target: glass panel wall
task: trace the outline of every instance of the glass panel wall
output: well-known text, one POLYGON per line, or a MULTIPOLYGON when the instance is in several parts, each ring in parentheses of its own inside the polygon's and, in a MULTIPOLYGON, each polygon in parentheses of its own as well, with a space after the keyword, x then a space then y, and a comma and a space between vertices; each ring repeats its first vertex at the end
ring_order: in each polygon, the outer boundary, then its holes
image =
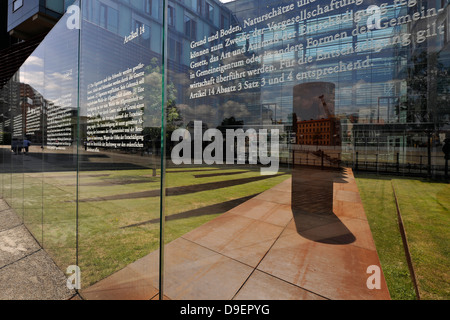
MULTIPOLYGON (((166 197, 165 207, 163 292, 170 299, 232 299, 279 298, 281 288, 304 289, 323 297, 336 298, 336 292, 319 291, 305 257, 313 245, 315 252, 360 246, 361 236, 354 228, 356 221, 349 219, 349 203, 358 208, 361 204, 347 197, 358 191, 353 173, 369 172, 440 179, 446 174, 443 146, 449 134, 449 112, 446 71, 449 66, 447 42, 447 3, 439 1, 262 1, 247 0, 225 1, 175 1, 169 1, 169 24, 168 89, 166 103, 167 127, 166 197)), ((313 265, 316 272, 324 274, 332 271, 313 265)), ((330 279, 336 286, 340 279, 330 279)), ((366 291, 360 297, 372 294, 366 291)))
POLYGON ((24 222, 42 246, 43 244, 43 209, 44 199, 43 195, 44 189, 43 152, 46 146, 43 133, 46 130, 44 121, 46 94, 44 75, 45 73, 45 48, 39 47, 22 67, 19 72, 22 90, 21 94, 22 98, 22 108, 25 115, 24 138, 23 142, 24 150, 23 156, 26 166, 24 173, 24 193, 26 196, 24 203, 24 222), (25 145, 28 144, 28 153, 25 145))
MULTIPOLYGON (((368 290, 365 286, 368 265, 380 265, 365 212, 371 216, 370 206, 361 203, 370 193, 377 194, 393 176, 430 181, 448 180, 448 148, 450 135, 448 3, 440 1, 341 1, 169 0, 86 0, 75 2, 7 84, 0 88, 1 196, 65 274, 75 266, 82 272, 77 291, 83 299, 339 299, 360 298, 377 299, 389 297, 389 292, 368 290)), ((445 188, 436 183, 431 193, 436 204, 444 198, 445 188)))
MULTIPOLYGON (((171 299, 233 299, 290 221, 290 180, 291 172, 290 138, 292 135, 292 87, 286 85, 281 80, 287 78, 291 70, 276 72, 273 60, 262 60, 263 51, 276 48, 272 46, 260 50, 250 48, 260 46, 260 36, 244 29, 244 19, 264 14, 268 4, 248 1, 225 2, 197 0, 195 10, 185 1, 170 1, 176 21, 184 16, 184 24, 169 25, 168 90, 166 104, 167 123, 166 127, 167 151, 165 227, 164 294, 171 299), (270 72, 270 78, 265 75, 270 72)), ((267 39, 274 38, 272 32, 267 39)))
POLYGON ((65 272, 69 265, 77 265, 77 205, 76 201, 77 193, 77 160, 78 152, 77 129, 78 109, 79 53, 77 49, 79 40, 79 30, 71 27, 70 22, 73 17, 73 13, 68 12, 61 22, 52 29, 54 35, 47 38, 47 42, 44 48, 44 94, 47 104, 44 119, 45 123, 44 130, 45 143, 44 147, 42 169, 44 173, 43 196, 43 244, 47 251, 61 260, 60 268, 65 272))
POLYGON ((80 270, 80 281, 74 284, 83 299, 105 299, 135 292, 134 298, 149 299, 158 297, 159 269, 161 150, 162 86, 162 8, 159 2, 136 1, 131 4, 120 1, 85 1, 68 7, 68 11, 2 90, 2 197, 20 218, 39 243, 51 256, 64 273, 80 270), (141 258, 154 252, 156 260, 139 262, 141 258), (138 262, 134 268, 127 268, 132 262, 138 262), (122 278, 119 285, 115 281, 118 276, 122 278))
POLYGON ((47 251, 64 273, 69 266, 77 264, 76 248, 77 212, 76 208, 77 184, 77 138, 78 94, 78 52, 79 30, 68 27, 67 23, 70 13, 57 24, 6 85, 2 89, 2 155, 3 161, 2 184, 3 198, 9 206, 22 220, 42 248, 47 251))
POLYGON ((133 297, 140 299, 151 299, 158 296, 159 278, 159 260, 158 256, 160 228, 161 133, 162 83, 162 18, 158 1, 144 2, 104 1, 92 0, 82 2, 82 15, 80 45, 79 137, 78 170, 78 256, 83 285, 82 296, 87 299, 106 299, 134 292, 133 297), (156 253, 155 260, 139 260, 152 253, 156 253))
MULTIPOLYGON (((15 103, 11 107, 11 112, 10 110, 11 118, 10 128, 11 136, 11 144, 15 157, 12 157, 10 163, 11 167, 10 202, 12 207, 16 208, 16 212, 22 220, 23 218, 23 161, 24 161, 22 149, 22 142, 24 137, 23 128, 22 96, 21 91, 24 89, 19 81, 12 86, 11 97, 15 103)), ((20 73, 17 78, 20 82, 20 73)))

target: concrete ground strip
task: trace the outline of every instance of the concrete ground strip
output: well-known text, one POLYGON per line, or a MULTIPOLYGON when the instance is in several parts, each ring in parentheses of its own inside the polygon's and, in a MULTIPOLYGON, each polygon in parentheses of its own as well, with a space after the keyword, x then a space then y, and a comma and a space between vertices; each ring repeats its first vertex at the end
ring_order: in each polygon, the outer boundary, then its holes
POLYGON ((71 298, 77 293, 67 288, 65 275, 57 266, 47 253, 43 250, 29 232, 15 212, 12 211, 4 200, 0 199, 0 300, 66 300, 71 298))

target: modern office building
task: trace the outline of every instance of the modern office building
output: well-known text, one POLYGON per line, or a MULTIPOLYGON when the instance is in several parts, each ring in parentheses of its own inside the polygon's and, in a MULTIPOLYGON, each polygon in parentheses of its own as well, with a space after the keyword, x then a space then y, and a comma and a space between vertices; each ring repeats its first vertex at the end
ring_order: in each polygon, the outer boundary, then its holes
MULTIPOLYGON (((0 60, 2 80, 0 84, 0 194, 62 270, 78 265, 83 283, 77 292, 85 299, 101 298, 102 286, 111 276, 151 298, 163 293, 169 298, 235 298, 250 274, 287 280, 275 272, 254 272, 264 257, 259 255, 285 226, 269 210, 291 207, 296 217, 309 214, 328 215, 326 220, 338 224, 340 233, 317 240, 298 221, 290 230, 323 245, 348 245, 358 240, 333 214, 333 183, 347 181, 336 169, 323 187, 298 175, 296 154, 310 166, 324 168, 324 161, 335 167, 443 179, 445 164, 442 145, 450 136, 449 73, 449 7, 445 1, 419 0, 409 5, 400 0, 389 3, 359 0, 273 1, 237 0, 231 1, 209 0, 9 0, 5 39, 10 36, 21 41, 0 52, 11 59, 21 56, 23 61, 0 60), (292 176, 292 203, 281 203, 288 193, 280 191, 271 204, 240 217, 224 218, 222 214, 233 210, 292 176), (251 243, 245 247, 232 242, 245 236, 246 230, 216 235, 214 226, 200 235, 194 231, 219 217, 222 225, 243 226, 263 210, 268 227, 248 236, 251 243), (208 274, 201 266, 220 265, 221 285, 210 291, 208 274), (25 141, 31 141, 28 153, 24 154, 25 141), (201 241, 208 238, 211 248, 201 241)), ((316 226, 317 220, 304 222, 316 226)))
POLYGON ((1 18, 2 24, 0 34, 0 87, 11 78, 29 56, 36 48, 56 23, 62 16, 68 6, 74 2, 73 0, 65 1, 56 1, 38 0, 34 1, 10 0, 1 2, 1 18))

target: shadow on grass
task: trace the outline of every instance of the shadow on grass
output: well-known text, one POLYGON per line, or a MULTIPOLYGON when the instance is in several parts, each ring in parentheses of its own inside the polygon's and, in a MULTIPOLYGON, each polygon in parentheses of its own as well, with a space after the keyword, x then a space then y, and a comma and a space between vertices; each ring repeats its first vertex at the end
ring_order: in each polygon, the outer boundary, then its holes
MULTIPOLYGON (((257 193, 253 195, 249 196, 208 206, 200 208, 187 211, 172 215, 166 217, 166 221, 170 221, 202 216, 206 215, 210 215, 223 213, 228 211, 236 207, 245 202, 258 195, 257 193)), ((159 218, 150 220, 122 227, 119 229, 124 229, 141 226, 149 224, 156 224, 160 222, 159 218)))
POLYGON ((248 172, 250 171, 238 171, 234 172, 230 172, 220 173, 204 174, 198 175, 194 175, 195 178, 203 178, 212 177, 225 176, 234 175, 243 174, 248 172))
MULTIPOLYGON (((283 175, 282 173, 278 175, 266 176, 262 176, 238 179, 216 182, 185 186, 166 188, 166 196, 173 196, 189 194, 198 192, 207 191, 240 185, 252 182, 260 181, 276 177, 283 175)), ((160 197, 160 189, 154 190, 139 192, 102 197, 84 199, 80 199, 79 202, 92 202, 114 200, 136 199, 141 198, 156 197, 160 197)))

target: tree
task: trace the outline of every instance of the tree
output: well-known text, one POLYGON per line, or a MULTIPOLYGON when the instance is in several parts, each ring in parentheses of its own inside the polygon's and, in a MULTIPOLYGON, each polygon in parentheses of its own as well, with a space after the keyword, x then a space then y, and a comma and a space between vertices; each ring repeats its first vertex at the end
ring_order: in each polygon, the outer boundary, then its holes
MULTIPOLYGON (((142 87, 144 88, 144 99, 146 106, 144 113, 144 126, 145 134, 149 134, 152 139, 157 139, 160 134, 161 124, 162 95, 163 77, 159 62, 157 58, 153 58, 146 70, 145 82, 142 87), (159 128, 156 130, 149 128, 159 128)), ((177 91, 173 83, 169 82, 167 85, 165 107, 166 132, 169 133, 175 130, 182 122, 182 118, 176 104, 177 91)))

